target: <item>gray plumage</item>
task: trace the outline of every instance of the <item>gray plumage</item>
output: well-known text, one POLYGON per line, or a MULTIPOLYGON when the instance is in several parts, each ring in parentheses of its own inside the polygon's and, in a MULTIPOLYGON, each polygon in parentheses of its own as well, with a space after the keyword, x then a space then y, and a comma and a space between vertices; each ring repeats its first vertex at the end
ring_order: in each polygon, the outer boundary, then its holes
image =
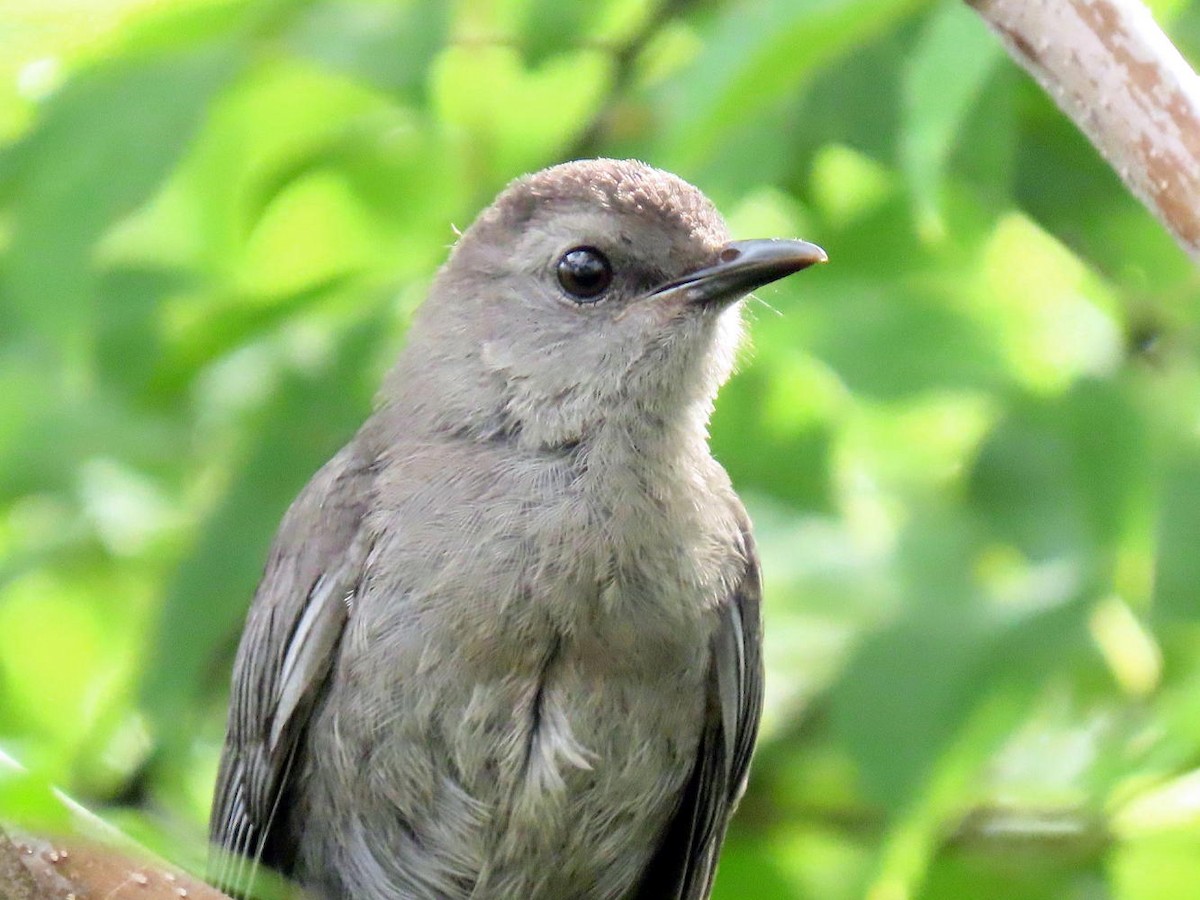
POLYGON ((818 248, 796 241, 730 243, 725 224, 707 198, 680 179, 639 163, 597 160, 565 164, 514 182, 461 237, 412 325, 407 347, 384 387, 377 412, 305 488, 285 516, 250 612, 235 664, 228 732, 214 800, 210 837, 225 852, 216 875, 227 888, 246 893, 258 862, 277 868, 322 898, 382 899, 707 898, 727 823, 745 782, 762 696, 759 570, 747 519, 725 473, 708 452, 706 428, 716 390, 729 373, 740 329, 736 301, 751 288, 824 259, 818 248), (582 246, 592 276, 601 257, 611 263, 611 281, 598 296, 574 297, 563 278, 564 254, 582 246))

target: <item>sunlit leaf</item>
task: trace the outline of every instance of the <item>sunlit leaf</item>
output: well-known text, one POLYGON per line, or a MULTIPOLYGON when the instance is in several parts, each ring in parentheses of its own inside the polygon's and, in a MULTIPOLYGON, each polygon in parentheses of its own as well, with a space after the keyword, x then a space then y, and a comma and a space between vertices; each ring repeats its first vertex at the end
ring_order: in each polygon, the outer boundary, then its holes
POLYGON ((153 649, 142 686, 147 705, 160 727, 160 737, 169 744, 185 740, 176 718, 180 710, 191 708, 200 690, 222 690, 231 640, 243 618, 265 560, 268 542, 288 504, 309 477, 346 441, 367 412, 373 385, 364 384, 362 362, 382 335, 374 318, 344 337, 330 366, 294 376, 284 383, 260 422, 260 436, 203 525, 195 546, 176 571, 151 643, 153 649))
POLYGON ((944 225, 940 218, 940 195, 944 169, 964 121, 985 82, 1003 57, 1000 45, 970 8, 962 4, 942 4, 931 14, 905 72, 904 140, 901 146, 902 161, 922 231, 940 236, 944 225))
POLYGON ((919 4, 919 0, 775 0, 746 7, 732 6, 715 18, 708 33, 705 51, 657 92, 658 104, 664 115, 662 143, 665 163, 689 170, 703 160, 721 133, 735 129, 747 119, 793 92, 806 78, 882 30, 919 4))
POLYGON ((1 290, 28 325, 55 337, 78 354, 92 317, 90 249, 107 227, 145 200, 162 181, 192 135, 213 96, 229 82, 240 62, 240 55, 230 46, 215 46, 171 58, 110 64, 72 82, 52 103, 44 119, 28 137, 7 152, 0 194, 11 206, 13 232, 1 290))

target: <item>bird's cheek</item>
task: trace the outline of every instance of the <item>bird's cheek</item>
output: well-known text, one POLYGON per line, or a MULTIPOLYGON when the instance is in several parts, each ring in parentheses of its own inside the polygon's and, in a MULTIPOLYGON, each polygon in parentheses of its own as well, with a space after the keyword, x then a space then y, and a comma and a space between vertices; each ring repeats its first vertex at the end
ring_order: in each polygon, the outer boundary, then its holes
POLYGON ((616 315, 615 320, 618 324, 624 324, 643 329, 661 329, 683 322, 693 317, 698 311, 681 296, 676 295, 658 296, 652 295, 632 301, 616 315))
POLYGON ((515 357, 510 346, 497 341, 484 341, 480 348, 480 358, 487 370, 494 372, 509 372, 515 368, 515 357))

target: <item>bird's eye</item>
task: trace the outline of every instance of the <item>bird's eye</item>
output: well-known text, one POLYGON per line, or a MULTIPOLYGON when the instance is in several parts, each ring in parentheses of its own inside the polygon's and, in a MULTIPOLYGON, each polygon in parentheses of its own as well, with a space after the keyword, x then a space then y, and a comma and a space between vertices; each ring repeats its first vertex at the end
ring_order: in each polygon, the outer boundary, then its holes
POLYGON ((592 247, 583 246, 569 250, 560 259, 557 265, 557 277, 562 288, 575 299, 580 302, 594 302, 610 285, 613 275, 611 264, 604 254, 592 247))

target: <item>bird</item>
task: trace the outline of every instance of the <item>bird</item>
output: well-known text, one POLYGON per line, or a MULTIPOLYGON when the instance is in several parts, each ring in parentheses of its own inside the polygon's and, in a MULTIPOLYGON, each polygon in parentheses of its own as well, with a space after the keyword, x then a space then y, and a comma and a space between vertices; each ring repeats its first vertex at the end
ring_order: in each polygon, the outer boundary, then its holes
POLYGON ((324 900, 543 900, 567 898, 700 900, 709 896, 728 822, 744 789, 762 710, 763 678, 760 565, 748 516, 707 442, 716 391, 732 372, 741 333, 740 303, 752 290, 827 259, 820 247, 797 239, 734 240, 712 201, 685 180, 637 160, 586 159, 562 163, 517 179, 458 238, 413 319, 404 348, 381 388, 374 411, 348 443, 316 473, 285 513, 249 611, 234 663, 227 729, 212 805, 213 880, 244 897, 263 868, 275 870, 324 900))

